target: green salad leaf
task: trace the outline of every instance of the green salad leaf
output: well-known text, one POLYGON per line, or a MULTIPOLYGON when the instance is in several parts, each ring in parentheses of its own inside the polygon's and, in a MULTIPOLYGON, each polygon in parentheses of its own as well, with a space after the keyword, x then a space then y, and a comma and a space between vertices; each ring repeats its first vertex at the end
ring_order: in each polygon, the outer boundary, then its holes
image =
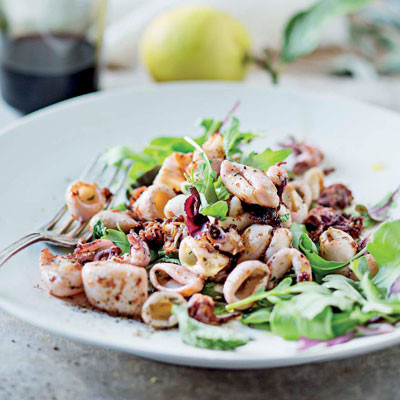
POLYGON ((126 205, 123 203, 117 205, 113 207, 112 206, 112 210, 115 210, 126 211, 127 209, 126 205))
POLYGON ((217 202, 211 205, 205 206, 206 207, 200 209, 201 214, 207 216, 212 216, 212 217, 224 219, 228 212, 228 206, 226 201, 217 201, 217 202))
POLYGON ((285 149, 274 151, 268 148, 262 152, 258 154, 254 152, 252 152, 240 162, 244 163, 243 164, 265 171, 270 167, 278 163, 283 161, 292 153, 292 149, 285 149))
POLYGON ((238 347, 247 344, 251 339, 242 333, 234 331, 230 328, 208 325, 200 322, 188 316, 187 309, 183 306, 174 305, 172 308, 172 312, 177 316, 179 325, 179 330, 183 342, 192 346, 210 349, 223 350, 233 350, 238 347))
POLYGON ((400 186, 393 192, 389 193, 383 198, 373 206, 369 208, 361 204, 356 205, 355 209, 360 215, 364 217, 363 225, 365 229, 370 228, 378 223, 382 222, 388 218, 390 209, 396 206, 396 202, 395 198, 400 190, 400 186))
POLYGON ((301 315, 301 311, 298 306, 297 301, 297 297, 293 297, 291 300, 278 303, 273 310, 270 319, 271 332, 280 336, 287 340, 296 340, 303 336, 312 339, 317 339, 324 340, 331 339, 334 335, 332 329, 332 317, 333 313, 331 307, 326 307, 322 312, 318 314, 312 319, 308 319, 301 315))
POLYGON ((176 265, 181 265, 178 253, 175 252, 171 253, 167 253, 162 249, 155 249, 151 248, 150 251, 151 258, 149 266, 147 268, 149 269, 156 263, 164 262, 178 264, 176 265))
POLYGON ((293 222, 290 228, 290 230, 292 233, 293 234, 292 245, 294 248, 299 250, 300 240, 300 239, 303 234, 307 234, 307 232, 306 228, 304 224, 300 224, 293 222))
POLYGON ((273 306, 267 306, 269 307, 256 308, 248 310, 244 313, 241 319, 241 323, 250 327, 254 329, 265 330, 270 331, 270 318, 273 306))
POLYGON ((93 225, 93 230, 92 234, 94 239, 99 239, 106 235, 106 229, 102 220, 98 220, 94 226, 93 225))
POLYGON ((110 240, 117 246, 121 249, 122 253, 122 254, 129 253, 130 249, 130 244, 126 234, 120 229, 118 230, 110 229, 106 229, 106 234, 102 236, 103 239, 107 239, 110 240))
MULTIPOLYGON (((142 152, 135 151, 129 146, 122 145, 113 147, 107 150, 102 157, 103 161, 110 165, 117 165, 126 159, 134 160, 134 162, 129 173, 130 182, 134 182, 145 173, 162 164, 165 158, 175 152, 187 153, 193 151, 193 146, 187 142, 183 137, 171 137, 167 136, 153 139, 148 145, 143 148, 142 152)), ((200 126, 205 129, 204 133, 199 137, 192 139, 200 146, 205 143, 209 136, 218 130, 222 123, 216 120, 207 119, 200 121, 200 126)))
POLYGON ((205 283, 203 289, 201 292, 204 296, 205 295, 209 296, 213 298, 215 307, 214 310, 214 314, 217 315, 225 314, 226 313, 226 309, 225 308, 227 304, 226 305, 222 291, 222 286, 220 285, 218 286, 215 282, 209 281, 205 283), (221 286, 221 291, 217 289, 221 286))
POLYGON ((215 133, 219 131, 222 125, 222 121, 217 120, 213 119, 202 119, 198 125, 204 128, 205 130, 204 134, 195 140, 195 142, 201 146, 201 145, 205 143, 208 138, 215 133))
POLYGON ((262 308, 252 311, 248 312, 242 316, 241 322, 246 325, 255 325, 269 323, 270 321, 271 314, 273 306, 270 307, 262 308))
POLYGON ((199 173, 197 174, 192 170, 192 176, 186 176, 187 181, 196 188, 200 196, 201 205, 200 208, 200 213, 207 216, 211 216, 217 218, 223 218, 227 215, 228 209, 228 205, 226 201, 230 195, 229 193, 222 183, 221 177, 217 178, 217 173, 212 169, 211 164, 207 156, 201 147, 195 143, 192 139, 185 137, 185 139, 199 151, 204 161, 198 165, 198 169, 199 173))
MULTIPOLYGON (((341 275, 330 275, 323 277, 323 285, 316 285, 320 289, 315 289, 310 285, 300 293, 289 298, 283 298, 275 304, 270 317, 271 332, 291 341, 304 337, 312 339, 327 340, 345 334, 354 330, 357 324, 363 324, 373 317, 380 315, 378 310, 365 308, 371 303, 362 295, 362 287, 355 282, 341 275)), ((294 291, 298 284, 291 287, 294 291)))
POLYGON ((281 52, 281 60, 286 63, 292 62, 297 58, 308 54, 315 50, 319 43, 322 29, 329 20, 335 17, 342 15, 350 14, 355 12, 369 4, 373 0, 319 0, 313 4, 307 9, 299 12, 292 16, 285 26, 283 36, 283 42, 281 52))
POLYGON ((400 314, 400 298, 396 295, 391 297, 390 287, 386 288, 377 286, 381 281, 377 284, 375 281, 376 276, 372 280, 368 271, 368 266, 366 258, 363 257, 352 262, 351 268, 354 272, 360 281, 358 284, 360 293, 363 295, 364 301, 359 303, 363 305, 362 309, 363 313, 374 312, 382 317, 387 319, 396 314, 400 314))
POLYGON ((233 161, 233 156, 238 154, 242 154, 242 151, 239 146, 242 143, 246 144, 250 142, 250 141, 259 136, 249 132, 245 133, 241 133, 239 129, 239 120, 235 117, 231 117, 231 123, 230 127, 226 129, 222 132, 223 138, 223 147, 225 151, 226 156, 229 160, 233 161))
POLYGON ((212 297, 215 300, 219 300, 223 299, 223 292, 219 290, 217 290, 217 284, 214 282, 210 281, 206 281, 204 285, 203 289, 201 293, 208 296, 212 297))
POLYGON ((390 290, 390 288, 394 282, 400 275, 400 220, 391 221, 383 223, 372 235, 367 245, 367 251, 371 253, 379 267, 379 272, 373 279, 374 284, 385 290, 390 290))
POLYGON ((274 289, 267 291, 260 291, 236 303, 228 305, 226 308, 229 312, 242 305, 254 304, 252 308, 244 313, 241 322, 254 328, 269 329, 274 333, 288 340, 296 340, 303 336, 312 339, 327 340, 354 331, 358 324, 364 324, 374 317, 380 317, 392 322, 397 321, 400 316, 400 299, 396 297, 392 298, 386 292, 379 289, 369 277, 367 265, 359 265, 366 263, 366 258, 362 257, 352 262, 353 269, 360 279, 359 283, 341 275, 331 274, 322 278, 322 285, 314 282, 303 282, 292 285, 292 278, 286 278, 274 289))
POLYGON ((216 195, 219 200, 227 200, 230 196, 230 194, 224 185, 223 185, 221 176, 216 179, 216 174, 215 177, 213 177, 214 182, 213 183, 216 195))

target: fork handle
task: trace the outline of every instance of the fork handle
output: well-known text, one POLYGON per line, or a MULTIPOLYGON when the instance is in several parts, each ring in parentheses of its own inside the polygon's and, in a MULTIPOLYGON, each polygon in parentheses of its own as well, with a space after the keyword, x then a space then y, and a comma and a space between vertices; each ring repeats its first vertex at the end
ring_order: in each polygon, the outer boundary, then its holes
POLYGON ((0 253, 0 267, 2 267, 7 260, 23 249, 37 242, 47 240, 42 234, 38 233, 31 233, 21 238, 4 249, 0 253))

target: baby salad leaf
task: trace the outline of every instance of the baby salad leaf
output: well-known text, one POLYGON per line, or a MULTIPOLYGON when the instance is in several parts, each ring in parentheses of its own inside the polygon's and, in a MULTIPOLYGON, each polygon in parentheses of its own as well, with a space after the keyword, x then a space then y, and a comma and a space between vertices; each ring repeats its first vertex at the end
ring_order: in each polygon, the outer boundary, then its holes
POLYGON ((230 196, 230 194, 224 185, 223 185, 221 176, 213 183, 217 197, 220 200, 227 200, 230 196))
POLYGON ((290 230, 292 233, 293 234, 292 245, 294 248, 299 249, 300 239, 303 234, 307 234, 307 232, 306 228, 304 224, 298 224, 294 222, 293 222, 290 228, 290 230))
POLYGON ((190 317, 189 316, 185 307, 174 305, 172 308, 172 312, 177 316, 179 324, 179 330, 183 343, 197 347, 220 350, 233 350, 238 347, 247 344, 251 339, 239 332, 223 327, 208 325, 200 322, 190 317))
POLYGON ((284 223, 288 221, 290 217, 290 213, 288 213, 290 212, 286 213, 280 216, 280 219, 282 223, 284 223))
POLYGON ((122 253, 122 254, 129 253, 130 249, 130 244, 127 238, 127 236, 122 230, 106 229, 106 233, 102 238, 110 240, 117 246, 121 249, 122 253))
POLYGON ((205 131, 203 135, 197 139, 195 139, 195 142, 201 146, 201 145, 205 143, 208 138, 215 133, 219 131, 219 130, 222 125, 222 121, 220 121, 212 119, 204 119, 200 121, 199 126, 204 127, 205 131))
POLYGON ((201 214, 207 216, 211 216, 217 218, 224 218, 227 214, 228 210, 228 206, 226 201, 219 201, 213 204, 200 209, 201 214))
POLYGON ((268 168, 278 163, 283 161, 292 153, 292 149, 285 149, 274 151, 268 148, 263 152, 258 154, 254 152, 252 152, 240 162, 244 163, 243 164, 254 167, 267 172, 268 168))
POLYGON ((284 30, 283 39, 283 43, 281 53, 281 60, 286 63, 294 61, 298 57, 308 54, 315 50, 319 43, 322 27, 331 19, 337 16, 350 14, 369 4, 373 0, 319 0, 310 7, 295 14, 287 23, 284 30))
POLYGON ((259 137, 251 132, 245 133, 241 133, 239 130, 239 121, 236 117, 232 117, 230 127, 226 129, 223 133, 223 147, 225 151, 226 156, 229 160, 233 161, 232 157, 237 154, 241 154, 242 150, 239 147, 240 143, 248 143, 254 138, 259 137))
POLYGON ((93 238, 95 239, 99 239, 106 235, 106 229, 102 220, 98 220, 94 226, 93 227, 93 238))
POLYGON ((389 291, 392 285, 400 275, 400 220, 397 220, 383 223, 372 235, 367 245, 367 251, 371 253, 379 267, 379 271, 372 281, 380 288, 389 291))
POLYGON ((269 322, 273 306, 269 306, 269 307, 246 310, 241 319, 241 323, 250 327, 254 329, 265 330, 270 331, 270 326, 269 322))
POLYGON ((217 285, 216 283, 211 281, 207 281, 205 284, 201 293, 205 295, 207 295, 211 297, 215 300, 218 300, 223 299, 223 294, 221 289, 221 291, 217 290, 217 285))
MULTIPOLYGON (((137 179, 145 173, 162 164, 165 158, 175 152, 187 153, 193 151, 193 147, 183 137, 159 137, 154 139, 143 149, 141 153, 134 151, 130 146, 116 146, 107 150, 102 157, 103 161, 111 165, 117 165, 125 159, 130 159, 134 161, 133 165, 130 171, 129 176, 132 182, 137 179)), ((204 120, 199 124, 206 130, 200 137, 194 139, 195 143, 202 145, 207 140, 210 135, 218 130, 221 125, 221 121, 211 120, 204 120)))
POLYGON ((227 214, 228 210, 228 206, 225 200, 229 199, 229 193, 223 185, 220 176, 217 180, 217 174, 212 168, 209 160, 202 148, 191 139, 187 137, 184 138, 199 151, 203 159, 203 163, 198 165, 198 169, 199 173, 195 175, 193 171, 191 176, 186 176, 187 181, 196 188, 200 196, 201 205, 199 210, 202 215, 211 216, 217 218, 224 218, 227 214))
POLYGON ((123 203, 117 205, 113 207, 112 206, 112 210, 115 210, 126 211, 127 209, 126 205, 123 203))
POLYGON ((400 300, 398 296, 391 296, 391 292, 385 288, 378 287, 368 272, 368 266, 366 258, 363 257, 352 262, 351 268, 360 280, 359 287, 362 294, 365 300, 359 303, 363 305, 362 312, 367 313, 375 312, 378 315, 386 319, 390 319, 392 315, 400 314, 400 300))
POLYGON ((354 330, 356 324, 360 322, 365 322, 375 314, 368 314, 368 318, 364 320, 365 316, 359 313, 353 314, 358 301, 363 298, 354 294, 349 288, 335 281, 330 283, 334 286, 338 286, 339 290, 332 291, 325 286, 319 286, 324 288, 324 291, 305 291, 298 295, 288 300, 283 300, 279 302, 274 306, 270 319, 271 331, 289 340, 295 340, 301 337, 306 337, 312 339, 327 340, 354 330), (333 308, 338 309, 343 312, 333 312, 333 308))
POLYGON ((325 340, 333 338, 334 334, 332 330, 332 317, 333 313, 331 307, 326 307, 322 312, 318 314, 312 319, 308 319, 302 316, 296 302, 296 296, 291 299, 292 300, 279 302, 274 308, 271 314, 270 321, 271 331, 287 340, 296 340, 303 336, 312 339, 316 339, 325 340))
POLYGON ((351 299, 360 304, 363 304, 364 299, 359 290, 360 290, 359 283, 352 280, 342 275, 336 274, 332 274, 324 277, 323 280, 323 286, 329 288, 327 289, 335 290, 337 295, 351 299))
POLYGON ((400 186, 393 192, 389 193, 381 200, 376 204, 370 208, 360 204, 356 205, 355 209, 360 215, 364 217, 363 226, 367 229, 374 225, 378 222, 382 222, 388 218, 389 214, 390 208, 396 205, 395 199, 398 194, 400 190, 400 186))

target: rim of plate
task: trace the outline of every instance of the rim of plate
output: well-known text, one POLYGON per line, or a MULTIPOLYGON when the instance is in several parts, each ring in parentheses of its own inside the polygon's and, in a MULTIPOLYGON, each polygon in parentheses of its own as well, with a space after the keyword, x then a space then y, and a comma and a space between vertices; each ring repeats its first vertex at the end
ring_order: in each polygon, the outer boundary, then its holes
MULTIPOLYGON (((287 356, 280 356, 268 358, 254 354, 243 354, 236 352, 229 352, 201 349, 201 356, 187 354, 181 350, 178 355, 175 349, 161 348, 154 349, 154 345, 148 344, 145 339, 137 338, 130 348, 111 343, 105 339, 98 337, 94 339, 88 334, 82 332, 78 335, 73 329, 57 328, 55 324, 47 323, 45 317, 32 317, 29 312, 24 310, 10 302, 0 296, 0 308, 10 314, 35 326, 57 335, 88 344, 133 354, 150 359, 173 364, 203 368, 242 369, 268 368, 295 365, 346 358, 379 350, 400 343, 400 327, 391 333, 355 339, 351 341, 337 346, 317 348, 287 356), (227 367, 227 362, 231 363, 227 367)), ((400 125, 400 113, 377 105, 368 104, 361 101, 330 93, 317 93, 297 85, 277 87, 267 85, 263 86, 238 82, 207 82, 181 82, 165 83, 149 86, 132 86, 127 88, 96 92, 61 102, 23 117, 9 124, 0 130, 0 136, 11 134, 14 129, 27 124, 34 120, 42 119, 53 114, 62 113, 66 110, 78 107, 83 103, 100 101, 105 98, 116 97, 129 93, 154 92, 173 89, 187 91, 199 88, 203 90, 219 88, 230 88, 245 87, 251 90, 277 91, 309 97, 321 101, 330 101, 344 103, 388 115, 399 119, 400 125)))

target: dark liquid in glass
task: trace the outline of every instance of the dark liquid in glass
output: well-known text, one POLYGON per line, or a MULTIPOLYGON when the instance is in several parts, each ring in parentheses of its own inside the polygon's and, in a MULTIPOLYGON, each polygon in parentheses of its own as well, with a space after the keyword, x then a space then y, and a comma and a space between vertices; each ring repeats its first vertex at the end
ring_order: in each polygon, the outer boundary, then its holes
POLYGON ((23 113, 28 113, 65 99, 92 92, 98 90, 97 56, 95 47, 82 37, 65 35, 46 35, 44 36, 29 36, 16 39, 2 38, 1 43, 1 62, 0 72, 1 88, 4 99, 13 107, 23 113))

